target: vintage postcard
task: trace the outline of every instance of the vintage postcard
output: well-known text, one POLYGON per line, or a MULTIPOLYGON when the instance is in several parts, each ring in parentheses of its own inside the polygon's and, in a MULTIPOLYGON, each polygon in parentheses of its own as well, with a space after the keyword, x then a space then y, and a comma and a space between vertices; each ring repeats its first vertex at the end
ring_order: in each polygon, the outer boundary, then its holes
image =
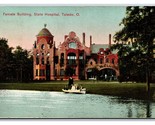
POLYGON ((57 118, 74 119, 93 119, 134 118, 155 118, 155 6, 16 6, 7 6, 0 6, 0 118, 48 118, 53 119, 57 118))

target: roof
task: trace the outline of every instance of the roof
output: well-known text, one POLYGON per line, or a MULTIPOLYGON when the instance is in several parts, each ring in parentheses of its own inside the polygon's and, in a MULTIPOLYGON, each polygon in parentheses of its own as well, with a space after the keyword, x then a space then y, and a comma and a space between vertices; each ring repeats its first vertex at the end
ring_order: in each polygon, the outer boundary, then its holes
POLYGON ((43 28, 38 34, 37 36, 46 36, 53 37, 53 36, 47 28, 43 28))
MULTIPOLYGON (((107 48, 109 48, 109 44, 92 44, 91 47, 92 53, 98 53, 100 48, 103 48, 105 50, 107 48)), ((114 53, 114 54, 118 52, 118 50, 113 50, 112 53, 114 53)))
POLYGON ((98 53, 99 49, 102 48, 105 50, 105 49, 110 47, 109 46, 108 44, 93 44, 91 45, 92 53, 98 53))

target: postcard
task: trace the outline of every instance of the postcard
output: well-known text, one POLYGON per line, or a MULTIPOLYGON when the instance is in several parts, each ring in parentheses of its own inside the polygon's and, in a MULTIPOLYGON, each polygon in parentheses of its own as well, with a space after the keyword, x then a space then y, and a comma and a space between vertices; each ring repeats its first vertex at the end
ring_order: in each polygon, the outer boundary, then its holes
POLYGON ((12 6, 7 5, 5 6, 0 6, 0 118, 25 118, 74 119, 114 119, 148 118, 150 119, 155 118, 155 44, 155 6, 34 6, 12 6))

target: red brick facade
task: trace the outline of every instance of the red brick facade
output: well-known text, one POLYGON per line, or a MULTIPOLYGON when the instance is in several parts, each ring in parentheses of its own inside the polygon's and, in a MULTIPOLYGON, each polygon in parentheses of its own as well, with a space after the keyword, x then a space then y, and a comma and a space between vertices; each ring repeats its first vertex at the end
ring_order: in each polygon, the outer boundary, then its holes
POLYGON ((106 74, 109 76, 119 76, 118 65, 118 58, 117 54, 113 54, 110 50, 109 48, 111 45, 111 35, 109 35, 109 44, 107 48, 106 49, 104 44, 100 45, 96 44, 92 44, 92 36, 90 36, 90 47, 85 46, 85 33, 82 34, 82 43, 77 35, 76 37, 76 33, 72 31, 67 35, 64 36, 64 42, 60 43, 60 45, 56 48, 54 40, 54 36, 51 34, 47 28, 43 28, 39 33, 37 36, 37 40, 34 45, 33 51, 34 59, 33 63, 34 67, 33 69, 34 73, 34 80, 67 80, 70 75, 72 75, 75 80, 85 79, 89 79, 98 77, 100 80, 106 74), (95 71, 93 70, 97 70, 98 74, 97 75, 95 71))

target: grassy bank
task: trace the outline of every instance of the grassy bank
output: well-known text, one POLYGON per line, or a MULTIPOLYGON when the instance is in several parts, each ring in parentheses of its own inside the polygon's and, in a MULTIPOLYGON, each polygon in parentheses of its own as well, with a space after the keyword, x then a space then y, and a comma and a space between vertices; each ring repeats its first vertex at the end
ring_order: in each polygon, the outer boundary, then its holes
MULTIPOLYGON (((118 96, 124 98, 128 98, 143 99, 147 99, 146 86, 146 84, 144 83, 120 83, 114 82, 116 83, 111 82, 107 82, 87 81, 77 81, 75 82, 81 85, 87 89, 87 93, 92 94, 109 95, 114 96, 118 96)), ((0 83, 0 89, 26 90, 31 90, 48 91, 62 91, 62 87, 63 89, 66 84, 67 86, 67 81, 51 81, 51 82, 33 83, 0 83)), ((150 97, 151 100, 155 100, 155 84, 151 84, 151 88, 150 97)))

